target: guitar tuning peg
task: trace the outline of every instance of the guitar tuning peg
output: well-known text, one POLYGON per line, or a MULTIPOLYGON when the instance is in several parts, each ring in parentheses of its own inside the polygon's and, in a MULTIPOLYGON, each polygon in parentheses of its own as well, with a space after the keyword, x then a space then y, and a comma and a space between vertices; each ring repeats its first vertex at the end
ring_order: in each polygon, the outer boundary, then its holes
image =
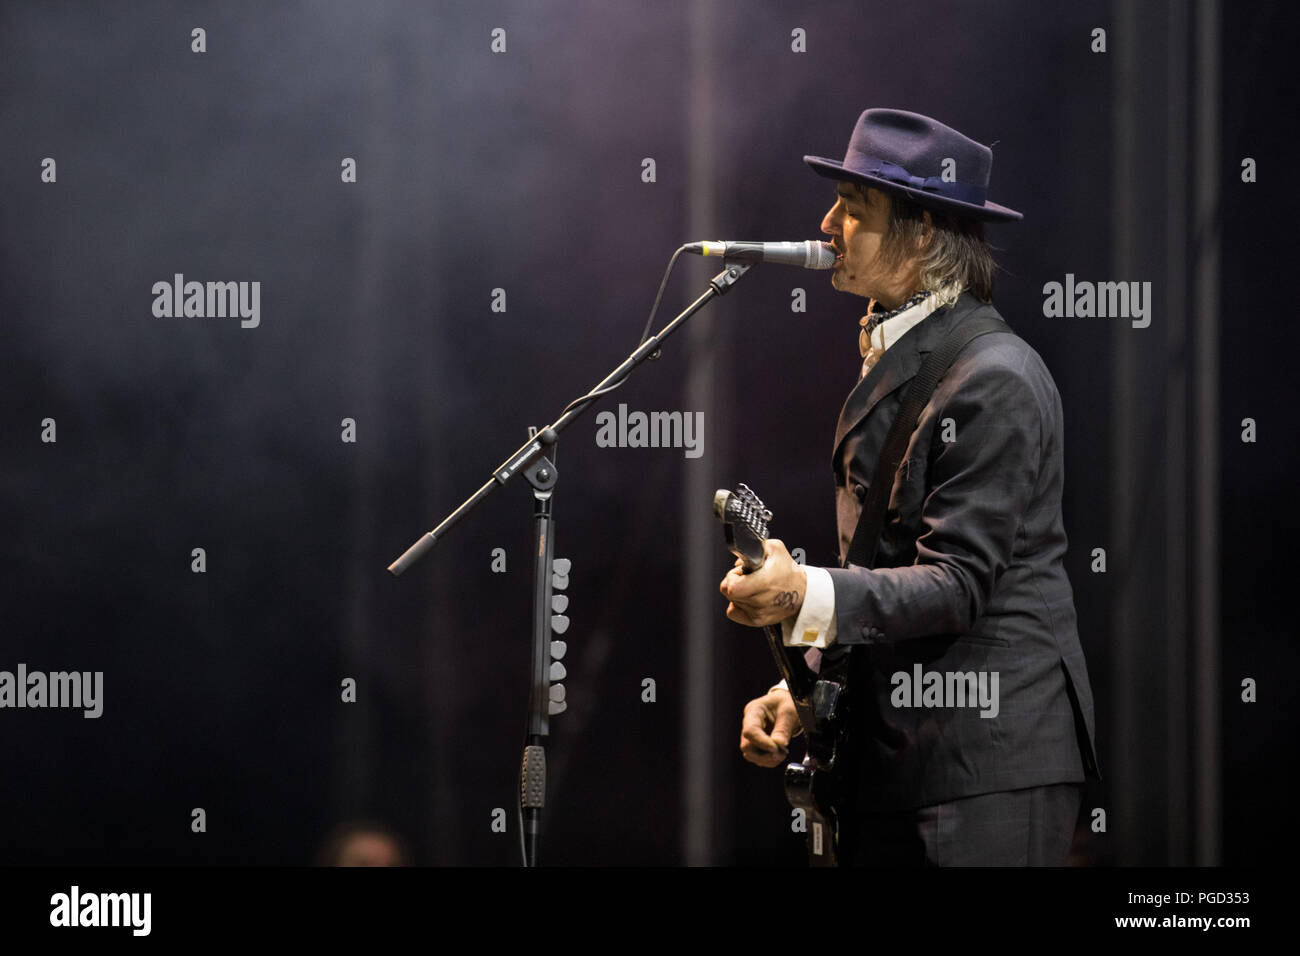
POLYGON ((567 642, 559 640, 553 640, 550 644, 550 656, 553 661, 557 661, 563 659, 567 650, 567 642))
POLYGON ((558 634, 563 634, 567 631, 570 622, 567 616, 558 614, 554 614, 551 619, 552 631, 558 634))
POLYGON ((568 606, 569 600, 568 595, 558 594, 552 596, 552 610, 557 613, 561 613, 565 612, 568 606))
POLYGON ((549 676, 549 681, 556 682, 564 680, 566 676, 566 670, 562 664, 557 661, 553 661, 550 667, 549 676))
POLYGON ((548 703, 548 715, 553 716, 564 712, 567 708, 566 702, 550 700, 548 703))
POLYGON ((554 702, 564 702, 566 695, 564 685, 556 683, 550 686, 549 693, 550 700, 554 702))

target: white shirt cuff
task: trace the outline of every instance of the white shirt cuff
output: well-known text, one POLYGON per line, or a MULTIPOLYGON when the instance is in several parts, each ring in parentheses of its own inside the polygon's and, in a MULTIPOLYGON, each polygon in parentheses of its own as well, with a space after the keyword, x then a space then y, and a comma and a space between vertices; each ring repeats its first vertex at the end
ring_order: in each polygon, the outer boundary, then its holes
POLYGON ((782 622, 783 641, 786 646, 826 648, 835 641, 836 627, 833 583, 825 568, 807 566, 802 568, 806 579, 805 597, 800 611, 795 619, 782 622))

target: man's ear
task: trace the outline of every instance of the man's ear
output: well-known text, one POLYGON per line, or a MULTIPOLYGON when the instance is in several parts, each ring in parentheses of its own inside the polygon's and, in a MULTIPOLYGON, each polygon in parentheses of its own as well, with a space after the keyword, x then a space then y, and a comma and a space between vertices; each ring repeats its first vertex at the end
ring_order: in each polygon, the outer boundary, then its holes
POLYGON ((930 210, 923 210, 923 219, 924 225, 921 238, 921 248, 925 250, 929 246, 935 231, 932 220, 930 210))

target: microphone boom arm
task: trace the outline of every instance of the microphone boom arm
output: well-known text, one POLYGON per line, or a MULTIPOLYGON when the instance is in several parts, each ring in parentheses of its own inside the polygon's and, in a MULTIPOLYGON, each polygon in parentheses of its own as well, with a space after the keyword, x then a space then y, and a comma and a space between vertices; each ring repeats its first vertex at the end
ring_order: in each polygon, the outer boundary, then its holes
MULTIPOLYGON (((527 440, 500 465, 486 482, 432 530, 425 533, 388 567, 389 573, 399 576, 433 547, 439 539, 494 490, 504 484, 557 440, 559 432, 585 411, 591 404, 590 400, 571 407, 554 422, 527 440)), ((586 395, 593 401, 599 392, 626 377, 660 348, 662 343, 696 312, 715 297, 726 294, 753 265, 747 262, 734 262, 711 280, 709 288, 658 333, 648 338, 586 395)))

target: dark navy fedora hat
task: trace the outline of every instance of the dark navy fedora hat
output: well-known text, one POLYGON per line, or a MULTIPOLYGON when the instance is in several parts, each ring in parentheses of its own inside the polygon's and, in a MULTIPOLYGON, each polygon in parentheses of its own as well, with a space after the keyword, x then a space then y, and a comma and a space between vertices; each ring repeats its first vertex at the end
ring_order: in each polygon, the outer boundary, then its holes
POLYGON ((1022 213, 986 200, 993 151, 936 120, 916 113, 890 109, 870 109, 861 113, 842 161, 816 156, 803 156, 804 161, 818 174, 837 180, 858 182, 893 193, 902 193, 926 208, 989 221, 1022 220, 1022 213), (945 160, 951 180, 945 181, 945 160))

